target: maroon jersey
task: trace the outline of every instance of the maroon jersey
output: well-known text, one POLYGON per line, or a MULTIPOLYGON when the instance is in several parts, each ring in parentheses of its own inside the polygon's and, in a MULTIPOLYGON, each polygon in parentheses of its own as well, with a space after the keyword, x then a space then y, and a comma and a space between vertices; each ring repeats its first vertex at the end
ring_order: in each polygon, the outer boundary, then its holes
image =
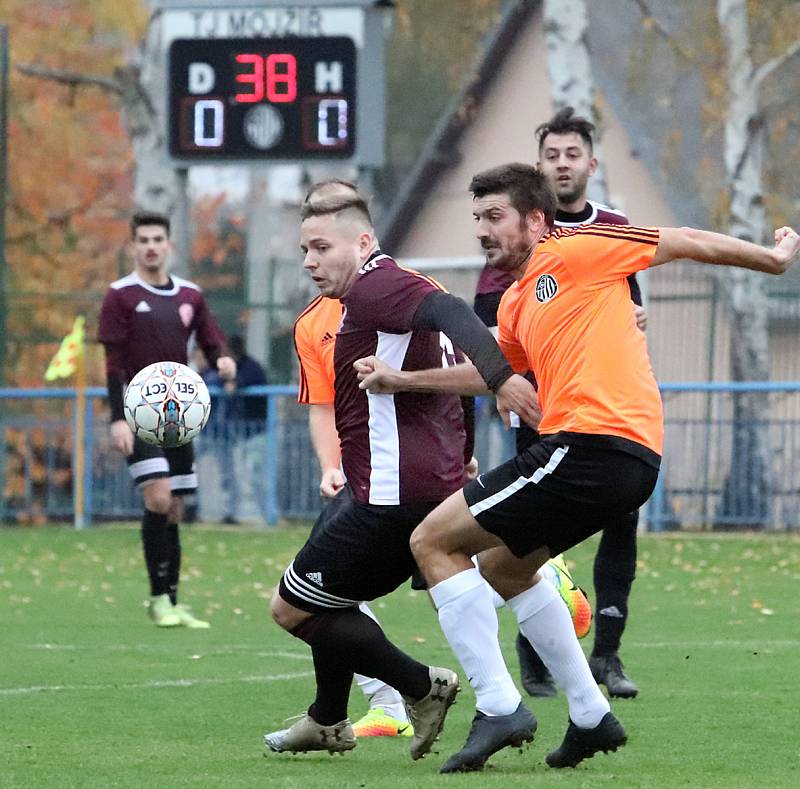
MULTIPOLYGON (((622 213, 602 204, 591 201, 587 201, 583 211, 573 214, 558 210, 554 221, 557 227, 574 227, 582 225, 597 223, 625 225, 629 224, 627 217, 622 213)), ((507 272, 498 270, 487 264, 481 272, 476 289, 476 295, 480 295, 504 292, 514 282, 514 278, 507 272)))
POLYGON ((352 363, 360 357, 375 355, 396 369, 415 370, 454 364, 453 348, 448 338, 440 333, 413 329, 413 320, 422 302, 431 292, 442 289, 426 276, 400 268, 389 256, 378 254, 365 264, 342 301, 345 311, 334 350, 336 424, 341 444, 343 469, 357 500, 363 503, 386 505, 441 501, 465 484, 464 463, 465 432, 460 398, 454 395, 411 393, 375 394, 359 389, 352 363))
POLYGON ((111 284, 103 302, 99 323, 98 340, 106 346, 107 373, 127 382, 143 367, 159 361, 171 361, 186 364, 188 340, 192 334, 212 364, 225 346, 224 336, 211 315, 204 297, 198 285, 173 275, 167 288, 159 288, 146 283, 135 272, 111 284))

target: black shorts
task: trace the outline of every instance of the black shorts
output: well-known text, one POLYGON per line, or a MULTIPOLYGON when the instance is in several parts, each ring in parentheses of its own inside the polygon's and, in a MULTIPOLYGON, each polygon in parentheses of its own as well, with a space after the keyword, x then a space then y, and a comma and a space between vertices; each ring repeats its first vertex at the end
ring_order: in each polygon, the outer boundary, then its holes
POLYGON ((342 509, 352 504, 353 500, 352 488, 347 483, 334 498, 325 498, 323 507, 314 524, 309 535, 309 539, 313 538, 316 534, 327 526, 338 514, 342 509))
MULTIPOLYGON (((327 499, 310 532, 309 538, 314 537, 316 533, 325 528, 328 523, 335 518, 342 508, 352 504, 353 500, 352 490, 347 483, 333 499, 327 499)), ((416 565, 411 577, 411 589, 418 591, 422 591, 427 590, 427 583, 422 573, 416 565)))
POLYGON ((176 448, 163 448, 148 444, 135 438, 133 452, 127 459, 128 468, 136 486, 140 489, 153 479, 169 478, 170 490, 174 495, 185 495, 197 490, 197 477, 195 468, 193 447, 191 443, 176 448))
POLYGON ((280 596, 293 606, 312 613, 318 613, 354 606, 363 601, 372 600, 392 592, 412 575, 416 567, 409 543, 411 533, 435 506, 436 502, 394 506, 369 505, 352 500, 338 507, 322 526, 314 528, 306 543, 284 574, 280 584, 280 596))
POLYGON ((467 505, 481 527, 500 538, 516 556, 522 557, 542 546, 548 546, 552 557, 563 552, 603 529, 618 529, 626 516, 645 502, 654 488, 658 474, 658 456, 645 449, 641 456, 617 449, 570 441, 569 434, 546 436, 516 457, 469 483, 464 490, 467 505))

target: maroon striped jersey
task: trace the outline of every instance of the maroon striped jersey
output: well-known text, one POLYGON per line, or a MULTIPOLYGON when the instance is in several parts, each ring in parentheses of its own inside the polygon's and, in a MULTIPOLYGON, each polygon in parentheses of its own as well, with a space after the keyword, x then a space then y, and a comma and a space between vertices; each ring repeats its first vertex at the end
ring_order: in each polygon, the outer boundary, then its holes
POLYGON ((401 268, 389 256, 378 253, 362 266, 354 283, 342 299, 345 311, 334 349, 336 425, 341 445, 343 470, 357 500, 363 503, 386 505, 441 501, 465 484, 464 463, 465 435, 463 414, 459 396, 405 392, 393 394, 372 394, 359 388, 353 364, 359 358, 375 355, 396 369, 415 370, 455 364, 454 348, 443 333, 413 329, 414 317, 425 298, 440 287, 427 277, 401 268))
MULTIPOLYGON (((595 223, 626 225, 630 224, 627 217, 623 213, 597 202, 588 201, 583 211, 576 213, 570 213, 560 210, 556 212, 555 227, 573 227, 595 223)), ((482 269, 476 289, 476 295, 495 293, 503 293, 515 279, 507 272, 498 270, 488 264, 482 269)))
POLYGON ((111 284, 103 302, 99 321, 98 340, 106 346, 107 373, 127 382, 143 367, 159 361, 170 361, 186 364, 190 336, 195 333, 197 342, 212 365, 225 348, 224 336, 211 314, 201 290, 196 284, 176 276, 171 276, 168 286, 161 288, 148 284, 134 272, 111 284))

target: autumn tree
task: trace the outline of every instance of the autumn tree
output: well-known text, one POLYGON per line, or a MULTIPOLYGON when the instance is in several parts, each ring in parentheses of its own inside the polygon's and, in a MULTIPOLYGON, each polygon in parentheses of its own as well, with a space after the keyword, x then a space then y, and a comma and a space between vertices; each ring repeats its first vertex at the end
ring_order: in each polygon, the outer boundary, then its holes
POLYGON ((102 287, 117 274, 120 245, 126 236, 132 186, 132 158, 130 141, 121 124, 116 93, 111 89, 113 72, 131 54, 146 25, 146 12, 137 4, 119 4, 111 1, 87 3, 5 0, 4 9, 10 36, 9 179, 7 230, 7 272, 9 313, 6 334, 9 382, 21 385, 40 384, 48 359, 78 312, 95 313, 102 287))
POLYGON ((605 163, 601 150, 602 121, 597 103, 592 62, 588 40, 588 8, 586 0, 543 0, 543 17, 545 40, 547 51, 547 68, 551 89, 551 98, 555 112, 572 105, 577 115, 593 120, 597 130, 594 139, 594 153, 598 160, 598 166, 587 187, 590 198, 605 203, 609 202, 605 163))

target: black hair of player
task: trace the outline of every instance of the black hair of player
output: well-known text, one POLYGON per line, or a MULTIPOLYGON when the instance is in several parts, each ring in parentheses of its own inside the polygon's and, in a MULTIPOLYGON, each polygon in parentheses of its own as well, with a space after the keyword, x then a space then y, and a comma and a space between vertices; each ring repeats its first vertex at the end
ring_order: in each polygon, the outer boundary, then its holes
POLYGON ((135 239, 138 228, 142 226, 160 226, 164 228, 167 237, 169 238, 170 234, 171 226, 169 218, 162 214, 155 212, 148 212, 142 211, 134 214, 130 221, 131 238, 135 239))
POLYGON ((576 115, 573 107, 567 106, 558 111, 551 119, 538 126, 535 133, 538 142, 540 155, 544 146, 545 138, 551 134, 561 135, 571 133, 577 133, 587 145, 590 155, 593 151, 593 135, 596 128, 594 124, 584 117, 576 115))
POLYGON ((546 177, 535 167, 521 163, 510 163, 486 170, 473 176, 468 189, 474 197, 479 199, 489 194, 507 194, 513 208, 524 217, 534 210, 541 210, 548 228, 552 229, 558 205, 556 196, 546 177))

